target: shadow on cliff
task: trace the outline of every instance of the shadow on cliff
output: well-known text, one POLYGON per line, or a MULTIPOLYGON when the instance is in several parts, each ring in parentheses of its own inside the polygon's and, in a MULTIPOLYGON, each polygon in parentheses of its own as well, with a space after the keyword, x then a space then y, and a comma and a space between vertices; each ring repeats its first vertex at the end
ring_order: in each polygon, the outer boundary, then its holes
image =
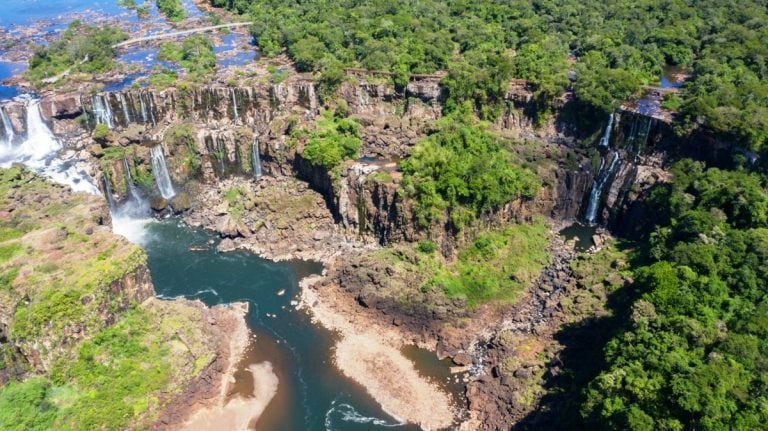
MULTIPOLYGON (((623 331, 629 319, 632 305, 642 292, 630 282, 625 282, 621 287, 607 297, 606 309, 610 314, 600 317, 586 316, 582 320, 566 324, 555 334, 555 339, 565 348, 548 365, 544 386, 547 393, 541 400, 538 408, 514 425, 511 429, 525 431, 590 431, 589 427, 584 421, 580 413, 580 408, 584 400, 584 391, 588 385, 607 365, 602 352, 608 342, 615 336, 623 331)), ((646 263, 641 258, 645 253, 629 253, 629 264, 634 268, 646 263)))

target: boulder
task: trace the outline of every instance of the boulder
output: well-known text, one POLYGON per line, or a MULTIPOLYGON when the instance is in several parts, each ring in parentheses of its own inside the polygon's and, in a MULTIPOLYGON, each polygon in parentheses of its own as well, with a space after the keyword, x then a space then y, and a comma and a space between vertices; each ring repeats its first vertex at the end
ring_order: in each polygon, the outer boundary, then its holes
POLYGON ((238 230, 240 222, 235 219, 229 215, 224 215, 226 216, 222 217, 217 229, 221 236, 225 238, 235 238, 241 235, 238 230))
POLYGON ((152 209, 159 212, 165 210, 168 206, 168 202, 165 198, 159 197, 155 197, 151 200, 150 205, 152 209))
POLYGON ((73 118, 81 115, 83 111, 80 102, 79 95, 75 94, 55 94, 41 98, 40 109, 41 113, 46 119, 57 118, 73 118))
POLYGON ((177 213, 185 212, 190 209, 191 203, 191 199, 189 195, 185 192, 181 192, 174 196, 171 201, 171 205, 177 213))

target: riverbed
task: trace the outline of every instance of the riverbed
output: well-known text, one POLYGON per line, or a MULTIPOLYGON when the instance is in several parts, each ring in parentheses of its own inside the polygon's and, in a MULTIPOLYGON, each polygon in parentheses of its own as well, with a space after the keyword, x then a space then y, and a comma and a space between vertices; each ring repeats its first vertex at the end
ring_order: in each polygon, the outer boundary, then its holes
MULTIPOLYGON (((218 239, 204 231, 191 229, 172 219, 162 221, 147 222, 141 243, 148 255, 148 264, 158 296, 167 298, 182 296, 212 305, 241 301, 249 302, 248 324, 256 337, 247 359, 254 363, 270 362, 278 379, 277 392, 256 424, 258 430, 336 430, 340 431, 393 429, 416 430, 416 426, 403 424, 386 414, 361 386, 342 375, 332 362, 335 334, 314 324, 306 311, 295 309, 299 295, 299 282, 303 277, 320 272, 322 268, 319 263, 297 261, 287 262, 272 262, 246 252, 218 253, 215 247, 218 239)), ((442 385, 446 382, 435 377, 445 374, 446 364, 437 360, 433 353, 411 350, 410 356, 420 371, 442 385)), ((248 386, 247 379, 239 384, 248 386)), ((247 393, 249 389, 243 387, 242 392, 247 393)))

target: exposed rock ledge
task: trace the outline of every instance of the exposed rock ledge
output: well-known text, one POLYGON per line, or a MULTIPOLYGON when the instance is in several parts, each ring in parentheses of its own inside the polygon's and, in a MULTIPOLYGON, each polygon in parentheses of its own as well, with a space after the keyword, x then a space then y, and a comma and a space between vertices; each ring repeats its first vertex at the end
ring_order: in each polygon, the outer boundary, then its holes
POLYGON ((224 239, 219 246, 220 251, 244 249, 274 261, 298 259, 317 261, 327 263, 339 256, 357 252, 376 245, 348 235, 343 228, 336 224, 321 195, 309 188, 307 184, 290 177, 265 177, 257 182, 246 178, 234 177, 206 187, 198 193, 198 197, 188 212, 184 214, 184 222, 193 227, 200 227, 216 231, 224 239))

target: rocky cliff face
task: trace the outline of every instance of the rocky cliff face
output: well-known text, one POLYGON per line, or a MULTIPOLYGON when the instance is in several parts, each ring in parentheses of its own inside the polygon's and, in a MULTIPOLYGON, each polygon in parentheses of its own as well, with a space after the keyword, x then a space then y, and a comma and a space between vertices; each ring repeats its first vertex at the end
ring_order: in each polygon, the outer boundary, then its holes
MULTIPOLYGON (((156 299, 143 250, 111 232, 109 212, 102 197, 72 191, 65 187, 51 184, 22 168, 0 169, 0 394, 8 381, 16 381, 18 386, 35 385, 53 386, 49 376, 55 373, 60 379, 55 384, 66 388, 72 408, 57 405, 45 407, 55 429, 80 414, 89 414, 92 421, 101 421, 117 410, 129 413, 117 421, 129 429, 148 428, 161 410, 174 417, 180 416, 166 409, 194 381, 195 392, 211 386, 205 393, 218 393, 219 383, 215 381, 231 361, 230 334, 243 333, 242 350, 248 339, 242 306, 208 308, 201 303, 181 300, 163 301, 156 299), (110 406, 93 400, 103 400, 114 387, 127 395, 110 406), (154 399, 143 408, 132 408, 135 399, 154 399), (140 385, 135 384, 135 366, 146 372, 140 385)), ((13 404, 34 402, 4 398, 7 408, 31 408, 13 404)))
MULTIPOLYGON (((308 182, 313 189, 323 194, 337 221, 352 232, 372 234, 382 244, 417 237, 406 199, 398 193, 399 174, 395 164, 410 153, 412 146, 429 133, 431 125, 441 116, 444 96, 437 76, 416 77, 404 88, 396 89, 389 79, 360 75, 342 84, 337 92, 351 116, 361 124, 364 160, 346 164, 337 178, 305 161, 290 134, 317 116, 322 105, 313 82, 296 74, 280 84, 260 84, 255 86, 182 88, 159 91, 133 89, 118 93, 45 95, 40 104, 44 116, 50 119, 54 130, 79 148, 89 148, 117 198, 125 198, 127 177, 150 191, 154 188, 149 148, 161 144, 173 182, 182 190, 220 181, 233 176, 256 177, 256 160, 264 174, 295 176, 308 182), (98 123, 107 125, 111 132, 95 146, 72 118, 92 129, 98 123)), ((600 196, 598 222, 620 228, 631 211, 631 204, 665 176, 663 162, 673 140, 670 127, 627 114, 617 116, 613 138, 624 162, 600 196)), ((566 168, 564 160, 554 157, 543 174, 545 186, 535 200, 515 202, 498 212, 499 220, 543 214, 557 220, 580 219, 584 214, 597 172, 583 157, 577 167, 566 168)), ((529 113, 536 108, 531 91, 524 82, 513 82, 508 93, 508 107, 494 126, 501 133, 514 138, 545 143, 557 154, 578 151, 572 128, 551 120, 537 126, 529 113)), ((12 103, 4 108, 19 135, 25 133, 23 111, 12 103)), ((187 195, 174 206, 182 210, 190 205, 187 195)))

